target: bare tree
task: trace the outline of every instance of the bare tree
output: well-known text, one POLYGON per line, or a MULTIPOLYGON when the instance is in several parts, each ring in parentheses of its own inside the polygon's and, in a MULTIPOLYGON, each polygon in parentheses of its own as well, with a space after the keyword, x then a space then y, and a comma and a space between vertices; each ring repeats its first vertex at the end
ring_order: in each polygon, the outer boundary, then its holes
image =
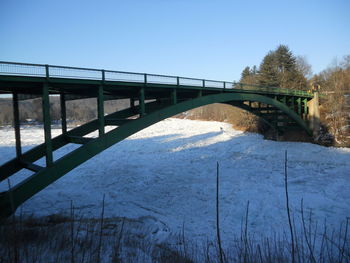
POLYGON ((312 75, 312 68, 310 64, 308 62, 306 56, 297 56, 296 59, 297 68, 307 79, 311 79, 312 75))

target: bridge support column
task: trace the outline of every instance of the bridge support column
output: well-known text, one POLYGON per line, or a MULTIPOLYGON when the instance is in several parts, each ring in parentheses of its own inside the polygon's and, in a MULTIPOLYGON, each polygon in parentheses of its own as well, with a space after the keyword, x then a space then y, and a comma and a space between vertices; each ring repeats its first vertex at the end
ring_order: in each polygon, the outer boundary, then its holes
POLYGON ((304 99, 303 100, 304 111, 303 109, 304 112, 304 120, 307 120, 308 112, 308 101, 306 98, 304 99))
POLYGON ((22 154, 21 145, 20 128, 19 109, 18 100, 18 96, 17 92, 14 92, 13 95, 13 106, 14 124, 15 135, 16 145, 16 155, 18 159, 22 154))
POLYGON ((173 105, 177 104, 177 91, 180 85, 180 80, 178 76, 177 79, 177 88, 172 89, 171 98, 171 102, 173 105))
POLYGON ((287 105, 287 101, 286 96, 283 96, 281 99, 281 101, 282 103, 287 105))
POLYGON ((140 110, 139 111, 140 117, 144 116, 145 114, 145 89, 143 88, 141 88, 139 94, 139 106, 140 110))
POLYGON ((302 111, 301 98, 299 98, 295 101, 297 102, 298 111, 297 112, 300 117, 301 117, 302 111))
POLYGON ((310 123, 309 126, 310 128, 313 132, 313 136, 316 137, 319 135, 320 124, 320 120, 319 101, 319 94, 318 92, 314 92, 314 98, 308 102, 309 112, 309 119, 310 123))
POLYGON ((172 89, 171 96, 171 102, 173 105, 177 104, 177 90, 176 89, 172 89))
POLYGON ((295 98, 293 97, 291 97, 290 102, 290 107, 294 112, 295 106, 295 98))
POLYGON ((51 132, 51 124, 50 111, 49 92, 49 88, 47 83, 46 82, 43 86, 42 99, 43 119, 44 125, 45 145, 46 161, 46 165, 47 167, 52 165, 53 161, 52 147, 51 132))
POLYGON ((103 85, 100 85, 98 89, 97 103, 98 115, 99 131, 99 135, 100 137, 105 133, 104 126, 105 128, 104 113, 104 98, 103 85))
POLYGON ((62 92, 60 95, 60 101, 61 117, 61 122, 62 132, 64 135, 67 131, 67 126, 66 109, 66 103, 65 94, 62 92))

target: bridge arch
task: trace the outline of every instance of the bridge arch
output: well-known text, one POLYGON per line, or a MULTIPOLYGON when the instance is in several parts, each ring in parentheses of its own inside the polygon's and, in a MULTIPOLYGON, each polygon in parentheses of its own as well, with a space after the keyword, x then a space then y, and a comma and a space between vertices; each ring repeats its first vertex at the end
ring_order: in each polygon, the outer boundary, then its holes
MULTIPOLYGON (((245 101, 260 102, 265 104, 272 105, 290 117, 304 129, 308 131, 306 124, 298 115, 284 104, 272 98, 262 95, 242 93, 220 93, 212 95, 202 96, 171 105, 167 103, 157 102, 146 103, 145 106, 147 114, 142 117, 128 122, 110 131, 99 137, 88 142, 54 162, 51 166, 44 167, 33 175, 17 185, 9 191, 0 194, 0 217, 7 216, 13 213, 15 209, 31 197, 73 169, 104 150, 137 132, 167 118, 188 110, 214 103, 224 103, 228 104, 232 103, 245 101)), ((97 129, 99 121, 95 120, 82 126, 69 131, 53 139, 53 145, 55 150, 68 143, 66 136, 82 135, 87 134, 97 129)), ((34 148, 23 155, 23 158, 32 162, 44 156, 44 143, 34 148)), ((19 160, 15 159, 10 161, 1 167, 1 180, 6 179, 5 172, 11 174, 21 169, 18 164, 19 160)), ((117 116, 125 118, 135 115, 134 109, 130 108, 105 116, 106 120, 117 116)))
MULTIPOLYGON (((241 93, 222 93, 220 94, 210 95, 201 97, 181 103, 174 105, 178 106, 173 109, 168 108, 175 113, 165 118, 167 118, 185 111, 199 107, 215 103, 222 103, 241 108, 250 112, 254 114, 259 117, 261 116, 252 111, 247 107, 241 107, 234 104, 234 102, 245 102, 243 101, 259 102, 264 104, 273 106, 277 108, 292 119, 303 129, 309 134, 312 134, 309 128, 303 119, 285 104, 273 98, 267 96, 255 94, 241 93)), ((270 126, 274 128, 267 120, 265 120, 270 126)))

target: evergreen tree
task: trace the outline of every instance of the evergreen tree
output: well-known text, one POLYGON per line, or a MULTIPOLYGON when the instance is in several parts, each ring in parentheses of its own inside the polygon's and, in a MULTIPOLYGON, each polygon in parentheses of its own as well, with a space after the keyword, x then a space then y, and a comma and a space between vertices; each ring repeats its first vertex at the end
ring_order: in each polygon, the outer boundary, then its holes
POLYGON ((307 81, 305 77, 298 67, 296 57, 292 53, 288 47, 284 45, 279 45, 275 51, 270 51, 264 58, 260 66, 259 73, 259 84, 266 86, 271 86, 283 88, 296 89, 307 89, 307 81))
POLYGON ((251 74, 254 75, 256 75, 258 71, 257 72, 257 68, 256 65, 254 65, 251 70, 251 74))
POLYGON ((243 82, 243 80, 248 78, 249 77, 251 73, 250 68, 248 65, 247 67, 245 67, 241 74, 241 80, 239 81, 243 82))
POLYGON ((277 66, 277 62, 276 55, 274 52, 270 51, 264 58, 260 66, 259 71, 259 75, 258 80, 260 85, 267 86, 277 87, 280 83, 279 82, 277 66))
POLYGON ((245 67, 241 74, 241 77, 240 82, 246 84, 251 84, 249 85, 257 84, 257 72, 255 64, 251 69, 249 66, 245 67))

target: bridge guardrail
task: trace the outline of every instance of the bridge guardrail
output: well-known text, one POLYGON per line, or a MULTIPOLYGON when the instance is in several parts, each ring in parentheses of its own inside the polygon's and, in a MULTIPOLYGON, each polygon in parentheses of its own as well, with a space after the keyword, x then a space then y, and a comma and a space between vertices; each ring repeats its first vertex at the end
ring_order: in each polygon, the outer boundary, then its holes
POLYGON ((312 97, 312 95, 304 91, 297 90, 283 89, 276 87, 268 87, 225 81, 210 80, 184 77, 173 76, 154 74, 140 73, 108 70, 87 68, 37 64, 10 62, 0 61, 0 75, 22 76, 35 77, 46 77, 48 80, 50 77, 57 78, 67 78, 82 79, 130 82, 143 83, 164 84, 182 86, 188 86, 208 88, 233 89, 238 89, 246 91, 251 91, 262 92, 285 95, 304 96, 308 96, 312 97))
POLYGON ((105 80, 110 81, 117 81, 134 82, 143 83, 144 81, 144 74, 140 73, 122 72, 117 71, 105 70, 105 80))

